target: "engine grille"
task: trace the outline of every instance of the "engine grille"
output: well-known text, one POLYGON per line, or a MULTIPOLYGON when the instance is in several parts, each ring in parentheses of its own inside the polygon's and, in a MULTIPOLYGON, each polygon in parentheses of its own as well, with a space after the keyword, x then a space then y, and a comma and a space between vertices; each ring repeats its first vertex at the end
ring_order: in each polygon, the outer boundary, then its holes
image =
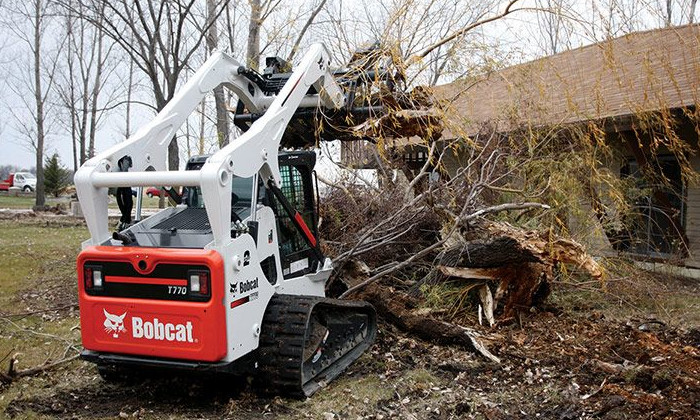
POLYGON ((170 230, 170 229, 202 231, 211 231, 211 227, 206 213, 206 209, 202 208, 186 208, 171 217, 162 221, 153 227, 155 229, 170 230))

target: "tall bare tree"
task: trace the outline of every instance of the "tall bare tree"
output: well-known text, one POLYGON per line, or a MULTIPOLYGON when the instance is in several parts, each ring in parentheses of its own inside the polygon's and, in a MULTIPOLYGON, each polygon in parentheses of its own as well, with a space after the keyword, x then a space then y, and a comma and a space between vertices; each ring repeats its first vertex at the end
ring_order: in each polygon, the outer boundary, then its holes
POLYGON ((262 15, 262 5, 261 0, 249 0, 250 9, 251 7, 249 22, 249 33, 247 42, 246 63, 247 66, 256 70, 259 68, 260 52, 260 33, 263 22, 262 15))
MULTIPOLYGON (((209 27, 223 12, 228 0, 221 0, 216 2, 212 13, 207 18, 206 13, 199 13, 196 9, 199 3, 195 0, 166 0, 159 2, 144 0, 117 0, 105 3, 104 19, 98 19, 93 13, 81 16, 100 29, 123 49, 134 63, 146 76, 150 83, 155 102, 155 110, 160 111, 175 94, 180 77, 184 69, 191 64, 190 60, 205 40, 209 27)), ((168 165, 171 169, 179 169, 179 148, 175 136, 169 144, 168 165)), ((91 0, 90 5, 93 10, 99 10, 103 0, 91 0)))
POLYGON ((66 60, 67 64, 67 76, 70 83, 67 83, 67 91, 59 88, 59 94, 68 111, 70 118, 69 122, 70 126, 72 149, 73 171, 76 172, 79 166, 78 159, 79 139, 78 141, 77 119, 75 113, 77 98, 77 94, 75 90, 74 78, 75 72, 75 56, 71 40, 73 37, 73 27, 75 18, 72 12, 67 13, 65 25, 68 39, 66 60))
MULTIPOLYGON (((98 27, 94 27, 79 17, 90 12, 82 3, 71 0, 67 0, 71 7, 67 9, 65 14, 66 46, 65 50, 66 64, 63 76, 57 86, 57 91, 66 112, 70 115, 70 119, 63 124, 69 124, 73 146, 74 162, 74 170, 95 154, 95 139, 98 123, 105 110, 99 104, 105 72, 110 73, 112 69, 106 69, 108 59, 110 55, 112 44, 105 46, 104 34, 98 27)), ((104 17, 104 0, 94 19, 100 20, 104 17)), ((113 91, 109 96, 113 97, 118 93, 113 91)))
MULTIPOLYGON (((224 91, 223 86, 219 85, 213 90, 214 94, 216 113, 217 138, 220 149, 229 143, 229 129, 227 104, 224 91)), ((218 48, 219 38, 217 20, 218 16, 217 11, 217 4, 216 0, 207 0, 207 14, 209 21, 209 26, 206 38, 207 46, 210 53, 218 48)))
POLYGON ((33 51, 34 91, 34 96, 36 107, 36 131, 37 135, 36 144, 36 163, 37 179, 36 198, 35 205, 42 208, 45 204, 44 171, 43 168, 45 136, 45 111, 44 106, 46 99, 46 91, 42 90, 42 76, 41 72, 42 58, 41 52, 42 44, 42 36, 44 28, 46 13, 45 5, 43 0, 33 0, 33 30, 34 34, 32 47, 33 51))
POLYGON ((9 109, 16 123, 16 128, 24 137, 27 148, 35 154, 37 185, 35 206, 41 209, 45 204, 44 170, 44 153, 49 125, 48 120, 51 116, 49 97, 53 89, 59 53, 62 47, 61 39, 48 47, 45 37, 50 20, 49 10, 52 5, 46 0, 32 0, 28 2, 17 1, 12 4, 10 9, 17 21, 26 22, 26 26, 14 24, 7 25, 20 42, 29 49, 31 59, 27 64, 21 56, 16 63, 21 66, 26 65, 13 74, 10 86, 16 96, 21 102, 22 106, 14 106, 9 109), (29 79, 24 77, 30 73, 29 79))
POLYGON ((250 11, 249 26, 249 31, 247 40, 246 61, 246 65, 256 70, 259 70, 261 51, 261 31, 265 22, 278 7, 283 2, 280 0, 249 0, 250 11))
MULTIPOLYGON (((98 105, 98 98, 101 90, 104 65, 105 54, 103 49, 104 45, 104 38, 102 25, 95 28, 96 50, 96 66, 90 98, 90 119, 89 142, 88 153, 89 157, 93 157, 95 153, 95 139, 98 117, 97 113, 98 105)), ((99 14, 97 18, 100 23, 104 16, 105 6, 107 2, 103 0, 100 5, 99 14)))
POLYGON ((541 11, 536 14, 537 18, 537 28, 544 37, 544 41, 542 47, 542 52, 546 55, 556 54, 569 47, 568 43, 569 41, 570 29, 568 26, 567 18, 564 13, 573 8, 569 0, 537 0, 536 5, 541 11))

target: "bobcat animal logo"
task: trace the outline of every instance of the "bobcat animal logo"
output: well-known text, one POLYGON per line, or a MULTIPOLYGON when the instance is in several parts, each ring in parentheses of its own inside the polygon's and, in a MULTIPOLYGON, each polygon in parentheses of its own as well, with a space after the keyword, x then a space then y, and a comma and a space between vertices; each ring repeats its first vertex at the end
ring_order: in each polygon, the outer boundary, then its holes
POLYGON ((230 283, 230 293, 235 294, 237 293, 238 283, 238 282, 236 283, 230 283))
POLYGON ((124 325, 124 319, 127 313, 125 312, 120 315, 115 315, 110 313, 103 309, 105 317, 104 326, 107 333, 112 335, 113 338, 118 338, 120 333, 126 332, 124 325))

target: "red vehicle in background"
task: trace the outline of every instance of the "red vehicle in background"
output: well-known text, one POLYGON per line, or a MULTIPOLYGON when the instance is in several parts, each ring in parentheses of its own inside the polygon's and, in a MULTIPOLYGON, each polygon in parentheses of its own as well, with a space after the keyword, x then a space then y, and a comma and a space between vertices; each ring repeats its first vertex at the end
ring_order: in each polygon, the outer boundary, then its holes
POLYGON ((162 190, 164 189, 154 187, 149 187, 146 191, 146 195, 149 197, 160 197, 161 193, 165 194, 166 198, 168 195, 167 191, 162 190))

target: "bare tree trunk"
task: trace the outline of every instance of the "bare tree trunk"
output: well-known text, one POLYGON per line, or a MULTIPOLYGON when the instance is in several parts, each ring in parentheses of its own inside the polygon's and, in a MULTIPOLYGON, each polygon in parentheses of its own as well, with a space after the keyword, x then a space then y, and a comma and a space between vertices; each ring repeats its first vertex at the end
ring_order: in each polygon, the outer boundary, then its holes
POLYGON ((173 137, 168 147, 168 164, 169 170, 179 170, 179 147, 176 136, 173 137))
POLYGON ((260 58, 260 31, 262 22, 261 17, 262 13, 261 0, 248 0, 251 7, 251 12, 249 24, 249 34, 247 42, 247 47, 246 62, 247 66, 258 71, 260 58))
POLYGON ((231 19, 230 7, 230 3, 228 3, 225 10, 227 26, 227 31, 228 37, 229 47, 232 51, 234 49, 235 41, 235 37, 232 18, 231 19))
POLYGON ((72 40, 73 34, 73 18, 72 7, 68 12, 66 19, 66 27, 67 31, 66 35, 68 40, 67 51, 67 62, 69 81, 69 92, 67 100, 68 110, 71 120, 70 122, 71 134, 73 169, 75 173, 78 169, 78 138, 76 112, 75 108, 76 100, 74 77, 74 67, 73 44, 72 40))
POLYGON ((229 144, 229 137, 230 137, 228 121, 228 113, 223 86, 220 85, 213 90, 215 100, 215 104, 217 120, 216 124, 217 128, 217 137, 219 148, 222 148, 229 144))
POLYGON ((312 11, 312 13, 299 33, 290 53, 290 54, 286 60, 291 62, 298 50, 300 44, 305 34, 308 30, 318 14, 324 6, 327 0, 321 0, 317 7, 312 11))
MULTIPOLYGON (((79 51, 82 89, 82 98, 80 110, 80 117, 78 118, 76 112, 76 117, 79 123, 78 130, 80 153, 80 166, 88 159, 87 141, 88 133, 89 97, 88 93, 93 52, 90 53, 90 58, 88 59, 84 56, 86 43, 85 40, 86 33, 85 25, 81 24, 79 28, 80 33, 79 38, 79 43, 77 51, 79 51)), ((84 13, 82 4, 78 3, 79 13, 84 13)))
POLYGON ((191 140, 190 138, 191 134, 190 129, 190 125, 187 121, 185 124, 185 132, 186 146, 187 160, 188 160, 192 157, 191 144, 191 140))
MULTIPOLYGON (((77 123, 75 113, 73 109, 70 110, 71 122, 71 131, 72 147, 73 169, 75 173, 78 169, 78 153, 79 153, 78 149, 79 137, 77 134, 77 123)), ((75 104, 74 89, 71 85, 71 102, 75 104)), ((72 76, 72 70, 71 72, 71 78, 72 76)))
POLYGON ((133 89, 134 62, 135 61, 129 59, 129 74, 127 90, 127 97, 125 119, 125 137, 129 138, 131 134, 130 118, 131 112, 131 101, 133 89))
POLYGON ((691 0, 689 8, 689 18, 688 20, 689 24, 693 24, 694 22, 694 16, 696 8, 697 0, 691 0))
MULTIPOLYGON (((214 94, 217 119, 216 123, 217 129, 217 136, 219 147, 222 148, 229 143, 229 137, 228 112, 226 108, 226 103, 223 86, 220 85, 213 90, 214 94)), ((210 23, 206 38, 207 45, 211 54, 218 46, 218 31, 216 21, 217 14, 216 11, 216 0, 207 0, 207 10, 210 23)))
POLYGON ((666 0, 666 27, 671 26, 672 20, 672 0, 666 0))
POLYGON ((81 111, 80 127, 79 132, 80 154, 80 164, 82 165, 86 161, 88 156, 87 145, 87 134, 88 130, 87 123, 88 119, 89 101, 89 97, 87 93, 88 83, 85 79, 83 82, 83 91, 81 111))
MULTIPOLYGON (((101 78, 103 67, 103 33, 101 27, 96 28, 97 32, 97 59, 96 63, 97 65, 91 98, 90 132, 88 153, 90 158, 95 155, 95 134, 97 122, 97 116, 98 98, 101 88, 101 78)), ((102 8, 102 12, 104 12, 104 8, 102 8)))
POLYGON ((35 207, 43 207, 45 203, 44 171, 43 169, 45 133, 44 122, 44 101, 42 88, 41 67, 41 51, 43 27, 43 10, 42 0, 34 0, 34 7, 34 49, 34 77, 35 87, 34 91, 36 104, 36 122, 37 126, 36 153, 36 174, 37 178, 35 207))
POLYGON ((91 65, 91 59, 86 61, 84 55, 85 41, 85 29, 84 25, 81 25, 80 30, 79 49, 81 57, 81 71, 82 93, 82 98, 80 111, 81 115, 79 119, 80 124, 79 129, 80 157, 80 163, 81 165, 86 161, 88 156, 87 145, 88 127, 87 127, 89 104, 89 97, 88 93, 89 89, 89 77, 91 65))
POLYGON ((205 119, 206 103, 204 99, 201 102, 200 124, 199 141, 199 150, 198 154, 200 155, 204 154, 204 145, 205 123, 205 119))

